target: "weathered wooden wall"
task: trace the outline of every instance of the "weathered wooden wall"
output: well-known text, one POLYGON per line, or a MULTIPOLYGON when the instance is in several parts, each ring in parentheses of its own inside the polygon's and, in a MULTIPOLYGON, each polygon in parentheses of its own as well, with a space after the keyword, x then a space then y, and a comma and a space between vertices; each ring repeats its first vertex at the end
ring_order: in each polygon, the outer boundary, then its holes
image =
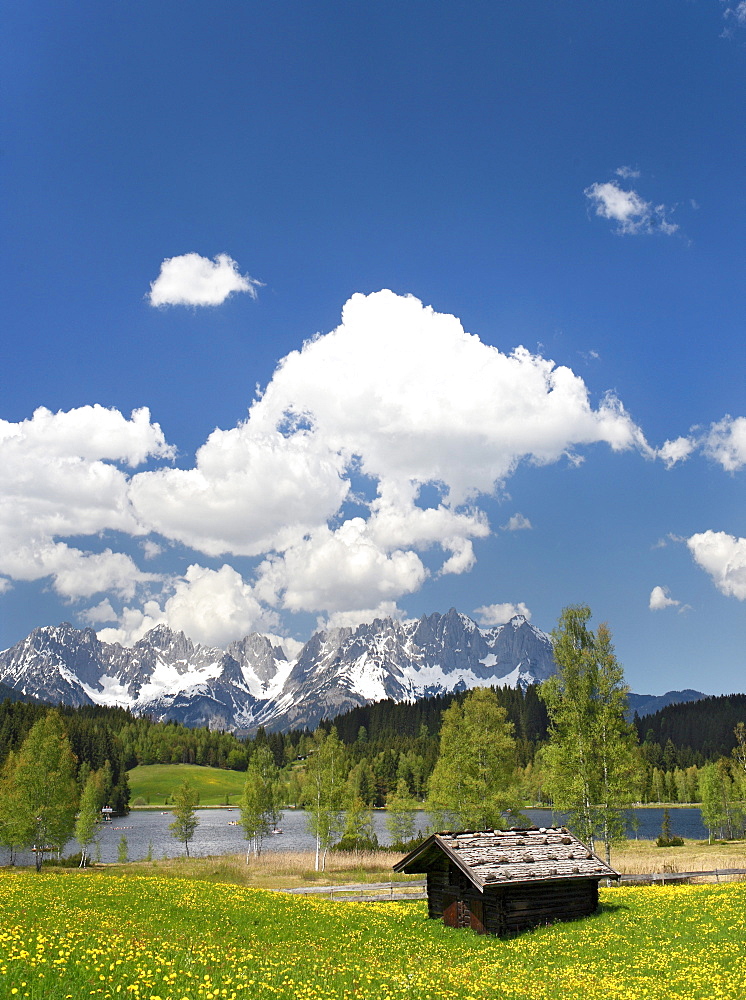
POLYGON ((558 920, 568 920, 590 915, 598 908, 598 882, 594 879, 569 879, 533 884, 522 883, 511 886, 487 887, 482 894, 462 872, 454 867, 427 872, 428 916, 434 919, 442 919, 452 927, 470 927, 478 932, 505 935, 558 920))

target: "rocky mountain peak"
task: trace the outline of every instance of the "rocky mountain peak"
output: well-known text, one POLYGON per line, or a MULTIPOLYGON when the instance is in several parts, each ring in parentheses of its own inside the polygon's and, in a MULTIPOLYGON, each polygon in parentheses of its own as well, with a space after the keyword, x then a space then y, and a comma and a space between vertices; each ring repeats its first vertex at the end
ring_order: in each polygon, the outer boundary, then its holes
POLYGON ((254 632, 231 644, 226 651, 197 645, 183 633, 158 624, 131 648, 100 642, 92 629, 78 630, 68 623, 34 630, 29 637, 0 654, 0 683, 44 700, 69 704, 121 704, 161 719, 174 718, 189 724, 251 729, 261 724, 273 730, 316 725, 320 720, 359 705, 387 698, 400 701, 484 685, 524 685, 547 678, 555 668, 550 637, 528 623, 524 616, 515 616, 507 625, 481 630, 472 619, 452 608, 445 614, 434 613, 411 621, 385 618, 357 626, 328 629, 314 633, 293 662, 273 638, 254 632))

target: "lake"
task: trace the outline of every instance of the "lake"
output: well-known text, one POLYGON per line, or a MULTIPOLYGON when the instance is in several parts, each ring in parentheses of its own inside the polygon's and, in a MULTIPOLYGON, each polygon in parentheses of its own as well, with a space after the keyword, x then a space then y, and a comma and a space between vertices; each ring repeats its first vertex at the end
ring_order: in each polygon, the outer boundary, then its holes
MULTIPOLYGON (((151 849, 153 858, 173 857, 184 853, 183 845, 174 839, 168 827, 173 820, 173 814, 150 810, 134 810, 128 816, 115 819, 99 828, 100 859, 104 862, 116 862, 121 835, 127 838, 129 860, 143 860, 151 849)), ((201 856, 237 853, 247 850, 242 827, 230 825, 240 820, 239 809, 214 808, 197 810, 199 825, 190 844, 190 855, 201 856)), ((266 851, 309 851, 315 848, 314 838, 307 830, 305 813, 301 810, 284 810, 282 816, 282 834, 267 837, 262 848, 266 851)), ((702 822, 699 807, 670 808, 671 834, 702 840, 707 838, 707 831, 702 822)), ((663 808, 646 808, 633 810, 639 821, 639 839, 655 839, 661 834, 663 808)), ((386 814, 381 810, 373 813, 374 828, 380 843, 384 845, 390 842, 385 824, 386 814)), ((523 811, 536 826, 549 826, 552 822, 552 810, 529 809, 523 811)), ((425 812, 417 812, 416 829, 425 831, 430 820, 425 812)), ((75 841, 70 841, 63 851, 64 856, 76 853, 79 848, 75 841)), ((6 850, 0 849, 0 864, 7 864, 10 856, 6 850)), ((33 860, 31 853, 19 856, 19 863, 31 864, 33 860)), ((555 814, 558 823, 562 821, 562 814, 555 814)), ((634 831, 630 829, 627 836, 634 838, 634 831)), ((90 851, 95 857, 95 844, 90 851)))

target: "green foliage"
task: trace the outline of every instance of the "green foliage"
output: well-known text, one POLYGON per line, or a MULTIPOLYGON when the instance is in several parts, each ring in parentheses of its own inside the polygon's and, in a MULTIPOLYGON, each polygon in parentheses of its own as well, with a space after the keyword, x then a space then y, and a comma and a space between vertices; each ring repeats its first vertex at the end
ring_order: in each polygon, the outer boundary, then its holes
POLYGON ((21 803, 20 792, 14 780, 17 756, 12 750, 7 756, 4 763, 0 769, 0 844, 9 850, 12 865, 16 851, 23 843, 25 835, 24 815, 21 809, 21 803))
POLYGON ((717 695, 690 702, 673 704, 635 721, 640 739, 656 750, 660 757, 651 761, 655 766, 671 769, 663 759, 663 748, 670 742, 675 754, 674 765, 683 768, 694 764, 701 765, 731 754, 737 743, 734 733, 738 723, 746 719, 746 694, 717 695))
POLYGON ((128 862, 128 842, 125 834, 123 832, 118 844, 118 848, 117 859, 119 863, 124 863, 128 862))
POLYGON ((200 821, 195 814, 196 807, 199 801, 199 793, 187 777, 177 788, 173 796, 174 814, 176 819, 168 825, 173 837, 184 844, 187 857, 189 856, 189 844, 200 821))
POLYGON ((615 657, 608 627, 601 624, 596 635, 588 626, 591 614, 589 607, 579 606, 564 609, 553 635, 554 653, 559 670, 541 686, 539 693, 547 707, 550 722, 549 741, 541 757, 545 770, 545 785, 553 800, 554 806, 571 814, 570 823, 579 837, 593 845, 598 836, 604 841, 608 863, 612 843, 624 835, 623 808, 633 800, 639 768, 634 728, 626 720, 627 701, 622 669, 615 657))
POLYGON ((97 824, 101 815, 101 810, 105 800, 104 775, 103 769, 88 774, 80 799, 79 810, 74 829, 74 835, 81 848, 81 857, 80 866, 85 868, 88 860, 88 847, 94 838, 97 824))
POLYGON ((411 796, 408 784, 404 778, 400 778, 395 791, 389 794, 386 801, 386 826, 393 846, 397 847, 411 841, 414 836, 415 828, 415 817, 414 812, 420 804, 411 796))
POLYGON ((249 844, 247 848, 247 863, 249 852, 252 848, 255 856, 260 856, 263 839, 278 825, 280 814, 279 772, 272 753, 267 745, 259 745, 252 756, 246 774, 240 807, 241 811, 241 821, 244 831, 244 835, 249 844))
POLYGON ((372 808, 360 796, 348 791, 343 838, 334 847, 339 850, 367 851, 378 849, 378 840, 374 830, 372 808))
POLYGON ((76 763, 60 715, 51 710, 35 723, 20 748, 11 779, 11 787, 18 811, 18 831, 22 846, 35 846, 37 871, 41 869, 44 854, 65 844, 73 832, 78 796, 76 781, 76 763))
POLYGON ((722 758, 716 762, 705 766, 699 772, 702 819, 709 832, 710 841, 714 837, 730 839, 743 834, 746 826, 746 816, 743 802, 739 801, 740 797, 740 781, 733 776, 731 759, 722 758))
POLYGON ((503 814, 516 815, 520 804, 517 793, 516 748, 512 726, 493 689, 479 688, 469 692, 461 704, 455 701, 443 714, 438 761, 430 779, 426 807, 438 828, 469 829, 499 828, 507 824, 503 814))
POLYGON ((680 837, 672 835, 672 828, 671 823, 670 812, 666 807, 663 812, 661 832, 661 836, 656 839, 656 846, 660 848, 671 847, 677 847, 684 846, 684 840, 680 837))
POLYGON ((327 851, 341 833, 344 800, 348 771, 347 755, 333 728, 328 734, 321 727, 314 735, 314 748, 307 762, 304 802, 308 814, 307 819, 308 826, 316 841, 315 870, 324 870, 327 851))

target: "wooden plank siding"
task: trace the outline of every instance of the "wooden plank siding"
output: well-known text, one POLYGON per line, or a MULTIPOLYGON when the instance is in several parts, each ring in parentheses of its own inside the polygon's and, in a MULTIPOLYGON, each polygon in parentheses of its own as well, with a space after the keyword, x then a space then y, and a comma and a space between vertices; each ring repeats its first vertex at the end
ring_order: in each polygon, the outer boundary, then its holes
POLYGON ((470 927, 479 933, 502 935, 515 933, 542 924, 588 916, 598 908, 600 879, 618 879, 619 874, 605 864, 565 828, 531 828, 506 831, 469 831, 434 834, 393 867, 397 872, 426 874, 427 883, 428 916, 457 928, 470 927))
POLYGON ((452 869, 427 873, 428 916, 432 919, 442 919, 449 927, 470 927, 478 932, 499 935, 515 933, 537 925, 551 923, 559 919, 575 919, 590 915, 597 909, 599 900, 598 883, 596 879, 581 879, 510 886, 486 887, 482 894, 461 872, 452 869), (458 920, 454 920, 455 903, 462 903, 462 909, 458 920))

